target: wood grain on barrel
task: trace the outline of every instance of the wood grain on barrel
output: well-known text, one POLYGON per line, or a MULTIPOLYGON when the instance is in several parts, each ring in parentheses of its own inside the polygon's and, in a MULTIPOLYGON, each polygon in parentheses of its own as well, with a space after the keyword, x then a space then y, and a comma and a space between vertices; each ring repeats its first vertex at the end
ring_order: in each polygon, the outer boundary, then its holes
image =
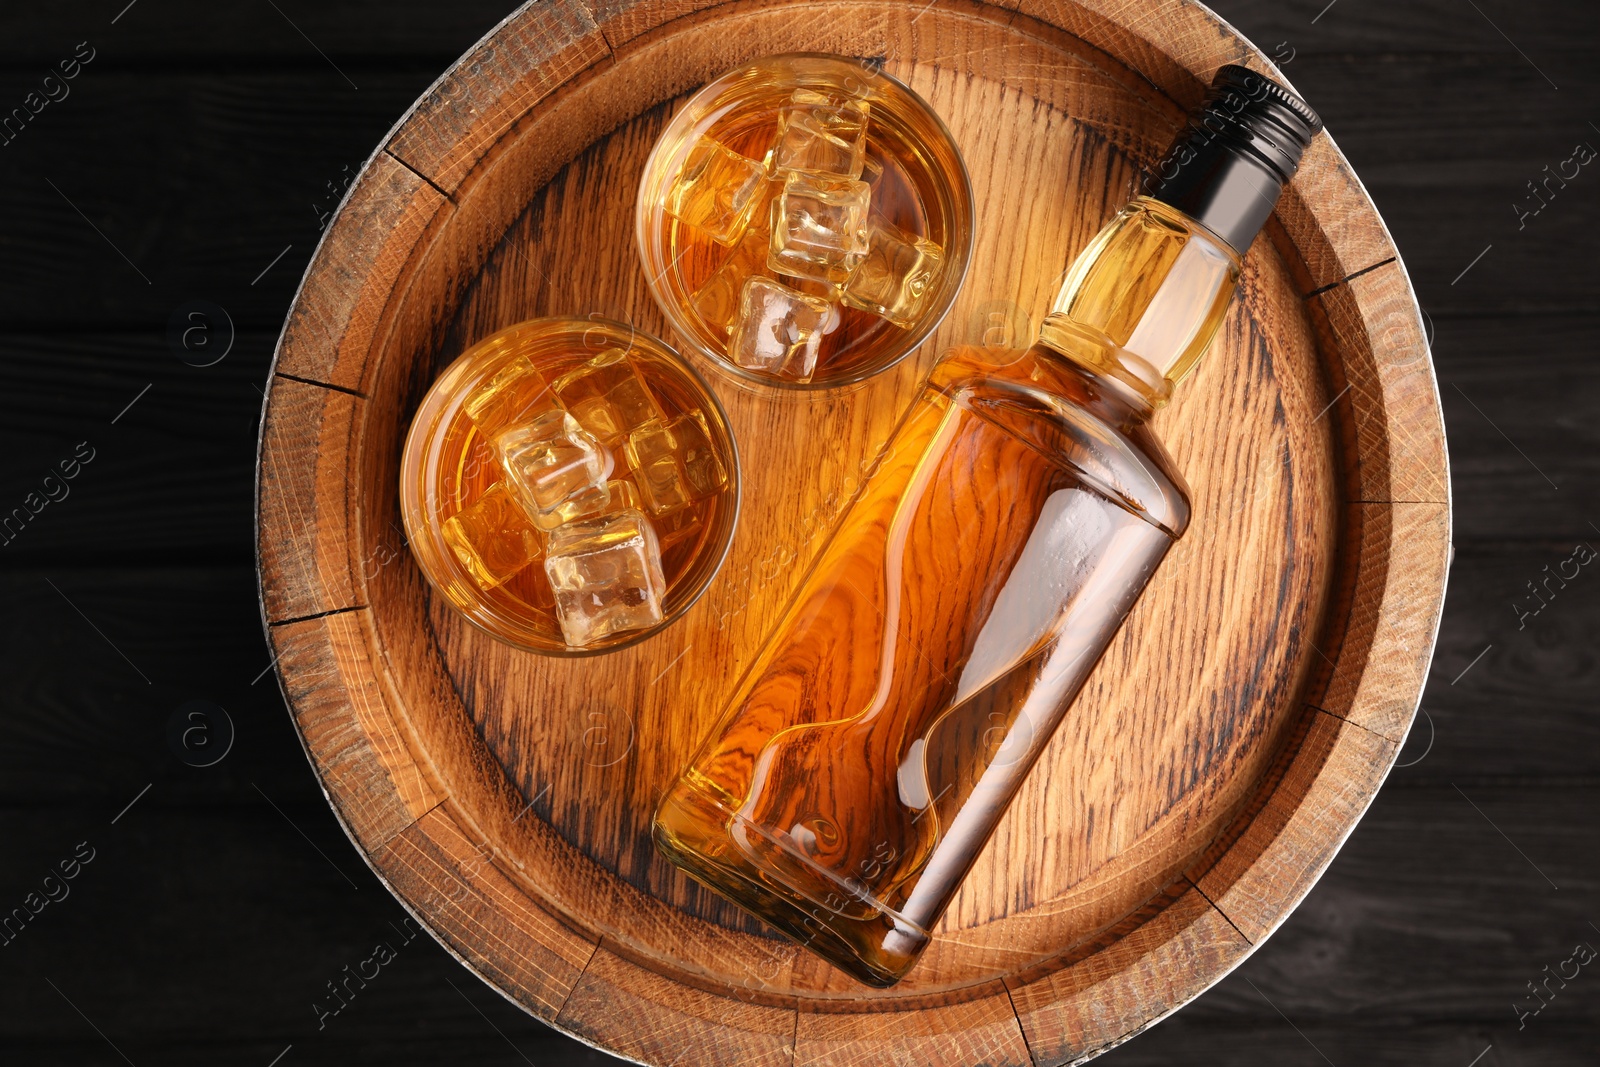
POLYGON ((390 886, 414 907, 423 910, 432 931, 452 951, 542 1019, 555 1019, 598 947, 526 898, 496 865, 493 850, 470 837, 445 807, 434 808, 387 843, 376 857, 390 886))
POLYGON ((376 851, 445 799, 445 795, 409 750, 406 738, 394 720, 370 660, 369 612, 358 609, 275 625, 269 634, 302 740, 347 829, 368 853, 376 851))
POLYGON ((796 1014, 792 1006, 768 1006, 679 984, 669 977, 625 959, 601 945, 556 1022, 574 1034, 604 1045, 618 1054, 646 1062, 669 1064, 682 1060, 731 1067, 793 1064, 796 1014), (630 1025, 619 1030, 614 1021, 621 1015, 630 1018, 630 1025), (685 1050, 694 1050, 690 1060, 685 1050))
POLYGON ((1432 372, 1411 292, 1380 220, 1335 145, 1321 137, 1247 264, 1240 296, 1215 346, 1156 425, 1194 489, 1195 520, 1089 681, 912 974, 893 990, 867 991, 697 887, 654 855, 647 836, 655 799, 710 724, 683 714, 689 692, 729 690, 934 358, 953 343, 1028 343, 1066 265, 1128 194, 1222 62, 1270 63, 1201 7, 1116 0, 695 2, 538 2, 524 7, 445 75, 370 161, 315 257, 282 340, 262 444, 259 540, 266 617, 301 734, 346 828, 396 893, 476 972, 543 1019, 614 1051, 653 1063, 1058 1063, 1094 1055, 1199 994, 1277 926, 1315 881, 1378 787, 1408 727, 1431 653, 1449 547, 1448 479, 1432 372), (718 384, 744 456, 745 509, 727 563, 703 601, 658 639, 600 659, 558 660, 514 652, 471 628, 433 597, 395 537, 397 460, 410 413, 435 375, 473 340, 532 315, 600 313, 667 336, 632 253, 633 197, 640 165, 673 107, 708 78, 757 55, 799 49, 878 57, 945 116, 970 168, 981 228, 969 283, 935 338, 898 368, 856 388, 807 399, 718 384))
POLYGON ((1250 946, 1230 922, 1195 889, 1180 894, 1149 919, 1097 951, 1048 976, 1012 986, 1011 997, 1035 1064, 1072 1063, 1118 1044, 1193 997, 1244 958, 1250 946))
POLYGON ((874 1067, 886 1063, 914 1063, 928 1067, 969 1067, 973 1064, 1029 1064, 1028 1047, 1005 985, 997 980, 953 1003, 917 1003, 865 1017, 857 1011, 821 1010, 823 1005, 809 1006, 800 1012, 796 1028, 795 1064, 825 1064, 846 1067, 874 1067))
POLYGON ((274 386, 263 425, 258 482, 261 524, 258 541, 261 566, 273 579, 263 584, 263 606, 268 622, 280 622, 357 606, 350 529, 350 504, 344 491, 351 442, 361 404, 361 398, 309 383, 279 377, 274 386))
POLYGON ((1204 875, 1194 872, 1197 887, 1252 944, 1257 944, 1283 920, 1320 874, 1328 852, 1338 848, 1382 780, 1398 746, 1363 728, 1320 713, 1311 717, 1298 753, 1244 830, 1241 839, 1204 875))
POLYGON ((405 267, 412 258, 422 234, 437 213, 450 209, 440 192, 392 156, 379 151, 353 185, 340 218, 343 224, 322 242, 286 324, 275 369, 277 374, 327 384, 358 394, 365 388, 367 363, 390 295, 398 293, 405 267))

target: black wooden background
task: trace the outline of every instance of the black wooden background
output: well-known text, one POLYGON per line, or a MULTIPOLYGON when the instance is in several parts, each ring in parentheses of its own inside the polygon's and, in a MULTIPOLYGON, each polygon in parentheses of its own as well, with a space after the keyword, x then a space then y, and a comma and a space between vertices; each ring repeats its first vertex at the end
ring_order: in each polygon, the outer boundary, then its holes
MULTIPOLYGON (((7 1, 0 15, 0 116, 45 90, 58 96, 0 148, 0 510, 47 502, 0 550, 0 914, 48 888, 58 897, 0 948, 0 1064, 563 1064, 611 1059, 524 1016, 422 935, 322 1029, 311 1004, 404 918, 340 831, 311 775, 268 667, 252 572, 252 469, 262 384, 284 311, 345 180, 417 94, 510 8, 508 0, 7 1), (222 706, 237 732, 227 757, 205 769, 183 763, 168 728, 190 700, 222 706), (192 335, 185 363, 168 324, 195 299, 225 309, 236 335, 220 363, 227 330, 192 335), (76 57, 71 81, 43 80, 76 57), (45 883, 64 860, 77 877, 45 883)), ((1456 559, 1432 680, 1400 767, 1319 886, 1266 947, 1192 1006, 1106 1057, 1106 1064, 1591 1065, 1600 1060, 1600 966, 1529 993, 1585 943, 1600 947, 1600 723, 1595 712, 1600 575, 1586 567, 1540 602, 1528 590, 1600 536, 1600 374, 1591 355, 1600 336, 1600 168, 1573 161, 1580 142, 1600 149, 1600 12, 1592 0, 1218 0, 1219 11, 1277 59, 1326 119, 1388 220, 1432 325, 1454 475, 1456 559), (1567 174, 1535 201, 1527 183, 1567 174)))

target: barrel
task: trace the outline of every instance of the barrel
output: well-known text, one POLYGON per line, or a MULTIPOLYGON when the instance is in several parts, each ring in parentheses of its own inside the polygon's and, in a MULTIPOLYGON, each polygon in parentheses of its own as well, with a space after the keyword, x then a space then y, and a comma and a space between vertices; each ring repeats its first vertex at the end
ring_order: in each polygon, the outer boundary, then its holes
POLYGON ((1240 63, 1285 80, 1262 53, 1200 4, 1125 0, 539 0, 521 7, 443 74, 374 151, 326 231, 293 304, 276 353, 258 451, 258 555, 263 618, 288 704, 314 769, 353 844, 418 921, 486 982, 548 1024, 620 1056, 655 1065, 1049 1065, 1088 1060, 1190 1001, 1248 956, 1305 897, 1372 800, 1410 729, 1432 652, 1450 553, 1449 477, 1436 383, 1414 293, 1382 220, 1330 135, 1319 135, 1246 261, 1239 296, 1208 355, 1153 423, 1192 487, 1194 518, 1074 703, 910 975, 887 991, 861 986, 692 882, 653 851, 649 826, 657 799, 709 729, 715 694, 730 691, 936 357, 955 344, 1029 344, 1069 262, 1136 188, 1221 64, 1240 63), (495 330, 535 316, 600 314, 673 339, 647 288, 633 245, 633 203, 644 158, 676 107, 717 74, 766 54, 818 50, 879 61, 944 116, 970 168, 979 228, 968 284, 931 340, 896 368, 854 387, 803 395, 713 379, 740 444, 744 473, 741 522, 721 573, 686 617, 648 641, 608 655, 557 659, 514 650, 477 631, 432 594, 405 546, 397 503, 400 444, 427 385, 459 352, 495 330))

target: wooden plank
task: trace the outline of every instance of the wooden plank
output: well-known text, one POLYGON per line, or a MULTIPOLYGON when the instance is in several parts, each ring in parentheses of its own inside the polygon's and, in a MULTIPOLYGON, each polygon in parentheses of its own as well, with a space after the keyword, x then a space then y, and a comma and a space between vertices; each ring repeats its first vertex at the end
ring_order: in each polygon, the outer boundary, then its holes
POLYGON ((587 5, 611 49, 615 51, 645 34, 674 20, 714 9, 727 0, 591 0, 587 5))
MULTIPOLYGON (((1579 538, 1481 549, 1459 547, 1452 568, 1448 605, 1441 627, 1430 683, 1399 763, 1417 762, 1412 774, 1435 778, 1453 768, 1478 774, 1489 772, 1525 781, 1600 779, 1600 722, 1593 713, 1592 693, 1600 690, 1600 661, 1591 655, 1590 635, 1600 631, 1600 599, 1590 590, 1591 567, 1584 565, 1564 589, 1560 572, 1572 573, 1576 559, 1591 558, 1576 549, 1579 538)), ((1590 537, 1581 542, 1600 551, 1600 538, 1590 537)))
MULTIPOLYGON (((233 726, 234 744, 226 769, 188 779, 182 802, 225 803, 256 796, 246 780, 228 773, 246 752, 252 776, 270 795, 283 796, 295 787, 324 808, 325 801, 306 776, 303 750, 293 738, 275 681, 263 674, 272 659, 263 637, 254 568, 247 566, 161 565, 160 561, 112 563, 76 555, 73 561, 57 558, 42 566, 14 565, 0 572, 0 595, 11 609, 0 617, 0 670, 9 681, 0 716, 0 805, 20 808, 106 806, 108 820, 152 778, 132 779, 147 769, 180 770, 166 727, 169 719, 190 699, 221 705, 233 726)), ((200 739, 222 742, 224 725, 216 722, 215 731, 200 739)))
MULTIPOLYGON (((425 57, 441 65, 451 62, 509 13, 505 0, 466 0, 448 5, 355 0, 331 8, 297 2, 283 5, 293 24, 268 8, 241 10, 224 20, 206 0, 171 0, 161 6, 129 13, 105 31, 119 7, 113 4, 100 25, 67 8, 14 9, 0 15, 0 61, 13 65, 54 64, 63 41, 68 48, 89 33, 100 47, 113 40, 117 57, 151 61, 164 57, 230 61, 241 59, 306 66, 321 61, 306 42, 307 36, 340 65, 374 59, 425 57)), ((1449 0, 1421 0, 1403 7, 1364 12, 1362 18, 1323 17, 1313 24, 1314 6, 1308 14, 1270 0, 1219 0, 1210 6, 1247 37, 1268 47, 1288 38, 1300 55, 1404 53, 1463 55, 1492 60, 1512 51, 1486 20, 1461 18, 1460 6, 1449 0)), ((1579 63, 1585 42, 1600 32, 1594 10, 1569 2, 1522 13, 1513 33, 1519 45, 1551 68, 1579 63)), ((598 0, 589 6, 598 23, 625 21, 630 8, 677 10, 705 6, 704 0, 640 3, 636 0, 598 0)), ((337 74, 324 64, 326 76, 337 81, 337 74)))
POLYGON ((70 97, 40 113, 16 139, 0 148, 10 165, 0 169, 0 192, 18 207, 7 227, 7 254, 0 258, 0 322, 47 331, 136 328, 165 353, 167 320, 182 303, 198 296, 224 307, 238 329, 280 332, 288 304, 334 210, 375 145, 436 74, 439 64, 382 66, 361 71, 361 92, 352 90, 308 48, 315 69, 163 62, 152 69, 119 69, 120 56, 102 41, 102 58, 81 72, 70 97), (164 116, 159 124, 139 121, 150 115, 164 116))
MULTIPOLYGON (((142 1049, 164 1049, 162 1063, 213 1064, 218 1053, 269 1047, 263 1065, 292 1041, 308 1063, 336 1064, 364 1049, 387 1049, 395 1063, 436 1064, 446 1041, 519 1064, 506 1038, 537 1063, 615 1062, 552 1031, 467 975, 452 955, 419 935, 351 1007, 320 1032, 309 1004, 393 931, 406 917, 343 845, 342 833, 314 788, 291 741, 261 784, 302 830, 362 886, 357 892, 242 779, 192 802, 163 782, 110 831, 97 831, 143 784, 108 792, 103 805, 9 807, 0 814, 15 905, 34 878, 87 834, 99 852, 60 906, 53 904, 9 947, 0 986, 17 1008, 0 1019, 0 1043, 64 1061, 84 1024, 37 976, 52 976, 138 1064, 142 1049), (100 951, 136 954, 152 927, 127 924, 129 913, 147 915, 163 935, 164 954, 142 968, 108 966, 62 975, 59 962, 100 951), (195 1010, 179 1034, 151 998, 158 978, 165 996, 179 996, 195 1010), (170 885, 205 886, 205 921, 198 921, 194 896, 175 909, 170 885), (217 955, 217 930, 228 930, 230 953, 217 955), (394 1033, 399 1018, 426 1032, 394 1033), (271 785, 299 774, 300 788, 271 785)), ((1525 1065, 1587 1063, 1600 1004, 1574 982, 1520 1034, 1510 1004, 1525 982, 1568 955, 1591 917, 1583 895, 1572 890, 1600 879, 1600 856, 1575 845, 1574 829, 1600 800, 1600 788, 1571 781, 1475 783, 1469 759, 1444 768, 1436 754, 1410 772, 1398 772, 1305 903, 1264 946, 1217 987, 1106 1059, 1168 1065, 1199 1049, 1228 1063, 1322 1062, 1272 1006, 1277 1006, 1337 1063, 1399 1064, 1433 1040, 1440 1058, 1481 1032, 1484 1038, 1455 1062, 1463 1066, 1490 1042, 1525 1065), (1557 892, 1446 782, 1420 783, 1422 773, 1451 776, 1498 825, 1564 888, 1557 892)), ((1533 707, 1503 722, 1507 736, 1539 731, 1540 712, 1533 707)), ((261 720, 251 741, 291 734, 286 719, 261 720)), ((102 1042, 83 1056, 113 1056, 102 1042)))
POLYGON ((349 452, 361 403, 357 397, 321 386, 279 377, 275 378, 263 428, 258 491, 259 539, 264 609, 269 622, 280 622, 358 606, 349 530, 354 504, 347 496, 349 452))
MULTIPOLYGON (((1017 11, 1063 27, 1137 69, 1185 110, 1198 104, 1213 71, 1227 63, 1241 63, 1262 70, 1294 87, 1292 81, 1249 42, 1233 36, 1200 5, 1186 4, 1164 10, 1164 19, 1152 23, 1145 5, 1127 0, 1082 5, 1066 0, 1018 0, 1017 11)), ((1304 265, 1303 288, 1307 293, 1392 257, 1392 246, 1385 229, 1350 166, 1328 134, 1315 139, 1275 214, 1304 265)))
POLYGON ((1596 68, 1568 63, 1562 72, 1563 92, 1555 92, 1522 57, 1508 47, 1502 58, 1375 63, 1352 56, 1302 57, 1288 68, 1323 117, 1387 221, 1425 309, 1436 316, 1447 311, 1476 315, 1563 308, 1592 310, 1600 264, 1570 255, 1569 234, 1591 229, 1600 219, 1600 201, 1582 190, 1592 168, 1577 165, 1573 151, 1580 142, 1600 149, 1600 139, 1570 93, 1592 92, 1596 68), (1543 122, 1528 122, 1516 116, 1534 101, 1549 109, 1543 122), (1541 191, 1544 209, 1527 184, 1550 180, 1541 191), (1554 174, 1563 169, 1571 179, 1564 188, 1554 174), (1551 262, 1562 262, 1564 270, 1548 271, 1551 262))
POLYGON ((1410 727, 1432 657, 1449 563, 1449 516, 1446 504, 1355 504, 1349 509, 1359 530, 1359 552, 1346 627, 1337 635, 1339 645, 1324 650, 1335 662, 1325 685, 1308 696, 1318 707, 1398 743, 1410 727))
MULTIPOLYGON (((61 564, 42 569, 157 685, 149 688, 115 650, 101 641, 30 565, 0 572, 0 594, 15 607, 0 635, 0 670, 16 684, 0 724, 0 798, 11 804, 65 804, 94 795, 117 808, 126 755, 152 745, 150 730, 184 700, 201 697, 223 704, 239 729, 263 735, 251 750, 260 763, 258 782, 274 797, 305 776, 300 743, 276 721, 287 716, 271 676, 250 684, 272 660, 261 631, 253 568, 131 566, 81 569, 61 564)), ((1488 769, 1523 782, 1600 777, 1600 723, 1591 712, 1590 695, 1600 683, 1600 661, 1588 655, 1584 636, 1600 627, 1600 598, 1587 595, 1584 579, 1570 584, 1521 630, 1511 603, 1535 604, 1525 584, 1571 554, 1572 544, 1555 541, 1458 550, 1430 685, 1398 763, 1418 761, 1412 769, 1396 768, 1402 786, 1421 777, 1448 787, 1439 774, 1488 769), (1508 719, 1505 707, 1524 709, 1508 719)), ((201 777, 185 797, 206 804, 254 795, 247 783, 201 777)), ((530 814, 548 819, 547 794, 530 814)), ((1560 812, 1564 805, 1553 797, 1542 802, 1560 812)))
POLYGON ((1437 388, 1424 330, 1402 268, 1393 262, 1369 271, 1314 297, 1332 332, 1334 342, 1345 356, 1338 369, 1338 410, 1353 433, 1351 459, 1355 481, 1353 501, 1449 502, 1449 469, 1437 388))
POLYGON ((795 1009, 758 1004, 705 992, 628 961, 601 944, 554 1022, 559 1026, 587 1040, 602 1042, 616 1053, 641 1062, 665 1065, 705 1064, 711 1067, 786 1067, 794 1062, 795 1009))
POLYGON ((1303 265, 1302 290, 1308 294, 1327 287, 1394 257, 1394 248, 1386 228, 1367 193, 1331 134, 1326 131, 1314 140, 1275 211, 1276 226, 1268 230, 1267 239, 1274 239, 1277 226, 1282 226, 1287 244, 1298 249, 1297 266, 1303 265))
MULTIPOLYGON (((1573 888, 1595 884, 1600 858, 1574 845, 1573 823, 1555 813, 1584 810, 1600 800, 1600 782, 1473 777, 1470 765, 1434 765, 1432 756, 1412 769, 1397 769, 1334 863, 1301 904, 1241 970, 1296 1022, 1328 1025, 1371 1016, 1443 1020, 1509 1037, 1519 1035, 1512 999, 1530 997, 1525 983, 1571 953, 1572 943, 1583 938, 1595 945, 1588 904, 1573 888)), ((1265 1022, 1279 1017, 1249 986, 1229 979, 1193 1008, 1208 1016, 1265 1022)), ((1524 1039, 1563 1019, 1600 1021, 1600 1003, 1567 995, 1529 1022, 1524 1039)))
POLYGON ((1150 18, 1150 8, 1136 0, 1003 0, 998 5, 1061 28, 1114 57, 1149 80, 1186 110, 1200 102, 1212 71, 1230 62, 1244 62, 1254 51, 1247 42, 1228 32, 1203 5, 1186 2, 1162 8, 1160 19, 1150 18))
POLYGON ((269 634, 280 677, 300 735, 330 799, 358 846, 370 856, 445 798, 429 771, 412 755, 406 738, 386 707, 369 658, 369 613, 364 608, 271 627, 269 634))
POLYGON ((112 332, 0 335, 0 445, 8 459, 0 475, 0 495, 10 509, 44 487, 43 478, 55 474, 51 489, 57 496, 22 529, 0 540, 0 566, 94 558, 100 562, 251 564, 254 552, 251 524, 240 520, 253 507, 256 434, 263 402, 262 388, 274 338, 263 333, 240 334, 228 359, 201 372, 174 359, 162 335, 112 332), (73 459, 82 444, 94 455, 64 486, 60 481, 60 462, 73 459))
POLYGON ((824 1063, 833 1067, 870 1067, 885 1063, 926 1065, 930 1067, 963 1067, 980 1062, 995 1067, 1022 1067, 1033 1063, 1007 989, 996 981, 983 988, 963 990, 946 1004, 916 1002, 897 1009, 892 1004, 872 1012, 826 1010, 828 1004, 807 1004, 801 1010, 796 1031, 795 1066, 824 1063))
POLYGON ((1192 999, 1210 985, 1213 976, 1227 971, 1248 953, 1249 944, 1199 892, 1191 889, 1144 923, 1101 950, 1057 972, 1025 983, 1006 982, 1036 1067, 1082 1062, 1134 1036, 1161 1016, 1192 999))
MULTIPOLYGON (((1600 381, 1591 372, 1593 353, 1600 340, 1600 318, 1593 315, 1507 314, 1490 311, 1480 314, 1434 314, 1434 350, 1449 443, 1453 497, 1452 519, 1459 547, 1477 541, 1486 547, 1550 538, 1567 544, 1596 537, 1595 517, 1572 505, 1573 500, 1593 500, 1600 491, 1600 472, 1590 463, 1600 456, 1600 422, 1582 414, 1600 408, 1600 381), (1537 374, 1507 354, 1526 348, 1537 335, 1537 374)), ((1524 582, 1536 576, 1531 573, 1514 583, 1518 595, 1527 596, 1524 582)))
POLYGON ((1300 901, 1329 864, 1385 776, 1396 749, 1395 743, 1352 723, 1345 723, 1330 715, 1316 715, 1291 763, 1264 806, 1253 812, 1241 838, 1208 870, 1191 872, 1198 887, 1238 931, 1255 944, 1266 938, 1300 901))
MULTIPOLYGON (((281 14, 268 5, 231 11, 225 19, 207 0, 180 0, 124 11, 118 3, 89 19, 83 11, 48 4, 32 10, 7 9, 0 17, 0 62, 18 65, 50 65, 72 53, 72 44, 85 37, 119 63, 180 60, 184 63, 249 60, 289 67, 322 62, 309 42, 344 66, 379 57, 392 62, 398 58, 424 57, 442 64, 453 60, 506 14, 505 0, 462 0, 446 5, 416 3, 399 5, 387 0, 354 0, 334 6, 299 3, 283 4, 281 14)), ((331 67, 323 63, 324 80, 340 78, 331 67)))
MULTIPOLYGON (((1188 1010, 1121 1050, 1108 1062, 1116 1067, 1166 1067, 1179 1062, 1198 1062, 1213 1067, 1258 1067, 1262 1064, 1290 1064, 1317 1065, 1355 1063, 1401 1065, 1435 1060, 1464 1066, 1480 1056, 1479 1067, 1587 1067, 1593 1056, 1586 1043, 1593 1034, 1569 1023, 1553 1031, 1543 1028, 1520 1043, 1489 1040, 1481 1018, 1424 1023, 1400 1016, 1344 1018, 1309 1023, 1304 1015, 1272 1016, 1244 1025, 1237 1023, 1220 1025, 1195 1020, 1188 1010)), ((1259 994, 1240 980, 1245 992, 1270 1012, 1261 996, 1276 1000, 1281 986, 1269 985, 1258 975, 1259 994)))
POLYGON ((574 988, 596 945, 578 934, 522 894, 497 866, 493 847, 468 835, 445 806, 433 809, 386 844, 373 860, 393 888, 414 908, 449 949, 531 1013, 546 1020, 553 1019, 574 988))
POLYGON ((573 0, 542 0, 527 4, 492 37, 462 58, 421 101, 388 143, 388 150, 442 191, 453 195, 463 180, 526 113, 559 86, 610 55, 603 36, 583 6, 573 0))
MULTIPOLYGON (((1384 53, 1414 57, 1419 65, 1441 55, 1491 61, 1515 52, 1495 27, 1507 25, 1511 10, 1486 6, 1483 17, 1466 18, 1453 0, 1418 0, 1414 3, 1362 9, 1359 17, 1320 11, 1318 5, 1306 5, 1304 9, 1270 0, 1218 0, 1210 5, 1236 29, 1272 53, 1289 59, 1333 53, 1343 55, 1384 53), (1287 42, 1290 47, 1279 50, 1278 42, 1287 42)), ((1575 54, 1600 31, 1600 12, 1587 5, 1566 3, 1516 10, 1514 36, 1519 47, 1540 58, 1540 65, 1570 75, 1580 61, 1575 54)), ((1462 103, 1460 110, 1468 113, 1474 106, 1462 103)))
MULTIPOLYGON (((140 786, 106 805, 0 811, 8 864, 23 863, 31 883, 86 840, 94 856, 66 886, 70 889, 1 949, 7 961, 0 983, 14 1008, 0 1019, 0 1041, 12 1062, 127 1064, 41 976, 48 976, 134 1062, 201 1066, 226 1055, 265 1065, 292 1043, 291 1060, 330 1067, 381 1051, 387 1062, 421 1065, 475 1052, 483 1063, 524 1062, 505 1042, 540 1064, 563 1063, 590 1050, 554 1031, 476 980, 403 909, 347 845, 346 839, 295 750, 299 773, 295 789, 261 783, 276 809, 251 787, 236 765, 237 795, 185 802, 180 781, 163 780, 113 827, 108 822, 140 786), (160 996, 178 996, 196 1012, 180 1026, 155 1006, 160 996), (111 957, 92 969, 63 966, 63 959, 94 958, 96 944, 111 957), (387 944, 395 956, 377 971, 373 947, 387 944), (139 967, 115 963, 144 953, 139 967), (148 952, 152 936, 160 938, 160 952, 148 952), (329 990, 334 982, 346 1007, 329 990)), ((27 892, 20 874, 6 892, 15 907, 27 892)), ((292 733, 285 715, 271 724, 282 736, 292 733)))
POLYGON ((377 153, 359 177, 317 253, 286 324, 275 371, 357 392, 366 391, 369 354, 382 327, 389 294, 403 283, 403 276, 429 226, 452 210, 438 190, 388 153, 377 153))

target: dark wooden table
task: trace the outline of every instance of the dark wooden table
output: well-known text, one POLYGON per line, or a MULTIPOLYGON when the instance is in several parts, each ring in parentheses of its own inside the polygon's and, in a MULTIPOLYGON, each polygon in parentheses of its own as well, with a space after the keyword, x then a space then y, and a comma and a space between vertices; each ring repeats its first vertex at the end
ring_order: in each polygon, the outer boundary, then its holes
MULTIPOLYGON (((343 185, 387 128, 446 65, 507 12, 506 2, 98 1, 10 6, 0 17, 0 119, 24 109, 0 135, 0 516, 27 511, 0 532, 0 914, 39 909, 0 933, 0 1061, 9 1064, 553 1064, 611 1060, 523 1016, 421 935, 346 842, 309 771, 268 668, 253 579, 252 471, 261 386, 285 307, 343 185), (327 987, 369 963, 381 941, 395 956, 339 1006, 327 987)), ((1320 885, 1271 942, 1198 1003, 1106 1057, 1106 1064, 1591 1065, 1600 1046, 1600 971, 1572 962, 1600 943, 1600 722, 1596 715, 1600 581, 1583 562, 1600 542, 1600 371, 1590 365, 1600 334, 1600 170, 1580 161, 1600 147, 1600 9, 1578 0, 1412 0, 1219 0, 1216 8, 1278 60, 1319 110, 1385 213, 1432 325, 1454 472, 1457 561, 1425 710, 1390 782, 1320 885)))

